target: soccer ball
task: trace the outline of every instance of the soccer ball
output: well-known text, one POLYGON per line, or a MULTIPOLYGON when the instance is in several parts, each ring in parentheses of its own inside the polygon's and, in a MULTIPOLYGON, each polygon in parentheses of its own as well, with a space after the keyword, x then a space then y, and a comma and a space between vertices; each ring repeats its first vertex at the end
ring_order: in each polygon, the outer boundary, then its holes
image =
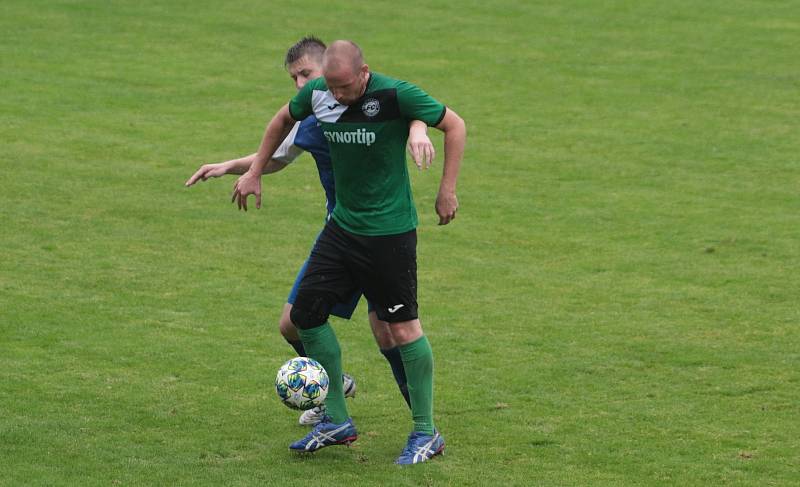
POLYGON ((304 357, 296 357, 288 361, 279 369, 275 383, 276 391, 283 404, 292 409, 307 410, 322 404, 327 396, 329 385, 329 378, 327 373, 320 363, 310 358, 304 357))

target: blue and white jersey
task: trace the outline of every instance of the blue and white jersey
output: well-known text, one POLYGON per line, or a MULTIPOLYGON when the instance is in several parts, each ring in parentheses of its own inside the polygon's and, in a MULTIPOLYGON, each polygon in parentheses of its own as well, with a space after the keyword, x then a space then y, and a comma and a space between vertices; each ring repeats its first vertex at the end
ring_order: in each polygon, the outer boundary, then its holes
POLYGON ((312 115, 301 121, 296 123, 289 134, 276 151, 272 158, 287 164, 291 163, 304 151, 309 152, 315 160, 320 180, 326 195, 327 216, 329 217, 335 206, 335 185, 329 147, 320 125, 316 118, 312 115))

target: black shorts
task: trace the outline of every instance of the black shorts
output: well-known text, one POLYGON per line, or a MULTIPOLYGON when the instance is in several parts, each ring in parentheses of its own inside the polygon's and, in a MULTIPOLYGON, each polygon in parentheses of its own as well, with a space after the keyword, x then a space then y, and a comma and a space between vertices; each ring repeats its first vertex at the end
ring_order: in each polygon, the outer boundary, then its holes
POLYGON ((330 219, 321 233, 310 255, 307 268, 299 287, 294 307, 323 314, 326 318, 335 303, 340 302, 360 289, 373 305, 379 319, 392 323, 417 319, 417 298, 416 229, 400 234, 384 236, 364 236, 351 234, 330 219))

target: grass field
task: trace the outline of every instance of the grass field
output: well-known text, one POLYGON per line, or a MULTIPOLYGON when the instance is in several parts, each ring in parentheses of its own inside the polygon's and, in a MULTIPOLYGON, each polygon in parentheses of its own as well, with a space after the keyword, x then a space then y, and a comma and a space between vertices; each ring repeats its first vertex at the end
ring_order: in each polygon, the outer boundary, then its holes
POLYGON ((795 2, 738 1, 402 2, 372 2, 38 1, 4 0, 0 6, 0 172, 0 485, 307 485, 477 485, 605 486, 652 485, 800 485, 800 136, 800 20, 795 2), (281 61, 286 48, 307 33, 359 41, 372 69, 417 83, 465 118, 470 134, 459 186, 460 214, 453 224, 438 228, 433 206, 443 154, 440 134, 432 133, 440 153, 433 171, 411 173, 419 214, 420 315, 435 352, 437 424, 449 442, 444 458, 406 470, 392 465, 411 426, 388 367, 374 346, 362 308, 352 322, 336 321, 346 369, 358 377, 360 392, 349 404, 362 436, 352 448, 326 449, 309 458, 291 456, 285 447, 306 432, 272 392, 273 373, 293 353, 277 333, 278 316, 292 281, 322 223, 324 201, 310 157, 265 181, 264 208, 244 214, 229 203, 233 177, 184 188, 182 184, 200 164, 247 154, 256 149, 266 121, 294 92, 281 61))

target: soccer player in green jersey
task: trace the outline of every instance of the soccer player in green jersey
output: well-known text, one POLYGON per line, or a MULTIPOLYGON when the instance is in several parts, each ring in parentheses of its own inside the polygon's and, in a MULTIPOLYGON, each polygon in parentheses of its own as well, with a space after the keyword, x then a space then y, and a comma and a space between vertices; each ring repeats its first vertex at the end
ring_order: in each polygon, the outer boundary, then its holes
MULTIPOLYGON (((335 204, 335 191, 333 171, 331 166, 329 145, 315 117, 309 116, 301 122, 296 123, 290 135, 284 141, 264 168, 265 175, 279 171, 291 164, 303 151, 309 152, 315 160, 321 184, 326 196, 328 213, 326 221, 335 204)), ((320 40, 312 36, 301 39, 287 51, 284 64, 298 91, 309 81, 322 76, 322 60, 326 45, 320 40)), ((387 323, 378 319, 373 306, 369 302, 368 311, 369 321, 378 347, 390 366, 401 393, 406 402, 410 406, 402 358, 387 323)), ((190 187, 198 181, 227 174, 242 174, 248 170, 256 154, 246 156, 220 163, 202 165, 186 183, 190 187)), ((280 318, 279 327, 281 334, 300 356, 305 356, 306 352, 295 328, 290 319, 290 315, 305 268, 305 263, 299 271, 280 318)), ((408 148, 419 167, 429 165, 434 156, 434 148, 426 134, 426 125, 416 120, 410 123, 408 148)), ((331 315, 350 320, 362 294, 360 290, 332 308, 331 315)), ((325 407, 323 405, 303 412, 299 419, 300 424, 316 426, 325 416, 325 407)), ((352 377, 344 373, 343 386, 347 398, 355 395, 356 385, 352 377)))
MULTIPOLYGON (((275 115, 268 125, 262 143, 249 171, 236 181, 233 196, 240 208, 247 209, 247 196, 255 194, 257 208, 260 204, 262 169, 296 121, 315 114, 330 146, 336 189, 336 207, 313 249, 290 316, 310 357, 319 361, 333 378, 341 375, 341 350, 328 318, 332 304, 359 288, 375 306, 378 318, 389 323, 392 335, 399 347, 406 373, 414 427, 396 463, 411 464, 425 461, 442 452, 444 441, 433 421, 433 356, 431 346, 423 332, 417 310, 416 227, 418 222, 405 160, 405 149, 409 121, 415 119, 442 130, 445 135, 444 171, 435 204, 440 226, 455 219, 457 209, 456 184, 466 137, 465 123, 458 115, 412 84, 369 71, 359 47, 350 41, 336 41, 326 50, 323 60, 323 77, 307 83, 297 95, 275 115)), ((340 382, 332 380, 326 402, 328 416, 304 438, 290 445, 291 450, 311 452, 327 446, 350 443, 357 438, 356 428, 348 412, 340 382)))

